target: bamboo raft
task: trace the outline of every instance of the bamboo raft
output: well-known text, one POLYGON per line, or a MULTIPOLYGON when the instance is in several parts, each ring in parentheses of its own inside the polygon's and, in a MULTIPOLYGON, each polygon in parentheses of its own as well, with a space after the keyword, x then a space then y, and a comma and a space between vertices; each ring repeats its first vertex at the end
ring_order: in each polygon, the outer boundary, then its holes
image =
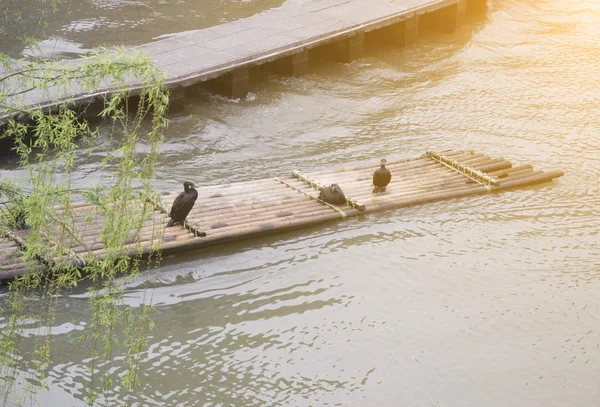
MULTIPOLYGON (((149 252, 158 241, 163 254, 195 250, 225 243, 309 226, 379 211, 435 201, 494 192, 548 182, 564 175, 562 170, 547 171, 535 170, 529 164, 514 166, 504 158, 494 158, 469 150, 438 153, 429 151, 421 156, 409 159, 389 160, 387 166, 393 174, 392 180, 384 193, 373 193, 372 174, 378 165, 372 163, 330 171, 303 173, 296 171, 281 177, 243 182, 227 185, 203 186, 197 188, 199 196, 194 207, 188 216, 186 225, 167 228, 169 208, 180 190, 162 195, 158 202, 153 202, 154 212, 144 224, 141 232, 131 237, 130 255, 149 252), (343 190, 348 200, 345 206, 337 207, 318 200, 320 186, 326 186, 336 182, 343 190)), ((77 265, 83 265, 91 259, 104 256, 104 246, 100 238, 101 223, 94 214, 94 206, 88 202, 73 203, 75 215, 73 222, 78 236, 60 237, 60 243, 63 248, 60 258, 51 259, 39 258, 40 270, 46 269, 55 262, 66 259, 77 265)), ((27 273, 20 250, 27 242, 27 231, 13 231, 0 240, 0 280, 10 279, 27 273)), ((58 244, 58 238, 47 236, 48 244, 58 244)))

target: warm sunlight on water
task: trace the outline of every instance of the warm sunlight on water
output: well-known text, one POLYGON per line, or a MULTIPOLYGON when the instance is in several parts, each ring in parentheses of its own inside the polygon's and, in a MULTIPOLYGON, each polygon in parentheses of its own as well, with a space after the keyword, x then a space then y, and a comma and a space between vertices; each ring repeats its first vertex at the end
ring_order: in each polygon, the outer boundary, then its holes
MULTIPOLYGON (((247 101, 228 101, 219 97, 199 96, 174 117, 163 150, 156 188, 163 190, 179 189, 179 181, 188 178, 211 184, 280 175, 292 169, 312 170, 394 154, 419 155, 427 149, 471 148, 544 169, 562 168, 566 175, 553 184, 495 195, 461 199, 382 213, 344 222, 168 259, 153 293, 156 326, 142 360, 142 388, 137 405, 162 406, 541 406, 594 406, 600 399, 600 248, 598 207, 600 160, 600 2, 589 0, 494 0, 486 21, 466 26, 453 35, 423 41, 405 50, 380 49, 353 63, 323 67, 301 78, 277 78, 255 87, 247 101)), ((59 300, 50 390, 40 396, 40 405, 81 405, 89 375, 89 350, 70 342, 68 332, 84 328, 90 318, 82 290, 59 300)), ((88 154, 80 154, 78 180, 81 185, 98 178, 99 163, 109 142, 88 154)), ((134 282, 126 293, 127 307, 140 305, 143 283, 134 282)), ((21 176, 9 159, 2 172, 21 176)), ((115 403, 124 397, 116 390, 108 395, 115 403)), ((220 12, 234 6, 223 3, 220 12)))

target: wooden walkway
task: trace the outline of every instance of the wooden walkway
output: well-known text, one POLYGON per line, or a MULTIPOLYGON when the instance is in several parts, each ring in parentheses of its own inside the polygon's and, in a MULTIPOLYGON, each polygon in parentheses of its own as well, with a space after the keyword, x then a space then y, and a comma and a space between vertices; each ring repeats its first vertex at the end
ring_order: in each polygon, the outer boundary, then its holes
MULTIPOLYGON (((372 174, 378 166, 378 159, 357 167, 304 174, 298 171, 273 179, 263 179, 226 185, 202 186, 198 188, 199 197, 188 218, 190 229, 180 226, 165 228, 169 218, 165 215, 180 190, 162 196, 162 202, 155 202, 155 213, 145 222, 142 231, 131 236, 131 254, 135 254, 140 248, 146 252, 158 241, 164 254, 194 250, 278 232, 307 227, 368 213, 446 199, 483 194, 548 182, 563 175, 562 170, 548 171, 535 170, 529 165, 514 166, 503 158, 492 158, 484 154, 468 151, 450 151, 439 154, 431 152, 411 159, 388 160, 388 166, 394 177, 384 193, 373 193, 372 174), (317 200, 319 193, 315 188, 315 184, 329 185, 334 182, 338 184, 354 206, 333 207, 317 200), (205 232, 204 236, 191 230, 205 232)), ((63 256, 77 265, 104 256, 104 248, 100 236, 101 224, 91 203, 82 202, 74 204, 77 237, 59 239, 67 247, 63 256)), ((0 279, 7 279, 27 273, 17 243, 26 244, 27 231, 19 231, 0 241, 0 279)), ((58 238, 48 237, 48 244, 58 244, 58 238)), ((54 260, 40 259, 47 264, 54 260)))
MULTIPOLYGON (((214 89, 233 97, 245 97, 248 90, 249 68, 263 66, 280 73, 299 75, 307 71, 310 50, 332 44, 336 46, 328 53, 337 55, 339 60, 350 61, 360 57, 364 48, 365 35, 378 34, 377 40, 404 46, 414 43, 418 39, 420 31, 429 30, 451 32, 470 15, 482 14, 486 9, 487 0, 311 0, 294 5, 285 5, 278 9, 210 28, 182 34, 133 48, 148 54, 155 65, 166 72, 167 87, 172 90, 173 99, 182 98, 180 90, 196 84, 214 80, 214 89)), ((72 99, 75 105, 88 105, 95 102, 99 103, 112 91, 105 85, 91 94, 79 88, 70 88, 67 94, 59 92, 56 87, 45 93, 35 89, 8 99, 9 104, 17 103, 27 106, 40 106, 51 112, 61 100, 72 99)), ((0 84, 0 92, 14 91, 15 82, 5 81, 0 84)), ((139 92, 141 84, 131 79, 128 83, 134 94, 139 92)), ((62 66, 77 66, 79 60, 63 61, 62 66)), ((12 113, 0 110, 0 121, 7 119, 12 113)))

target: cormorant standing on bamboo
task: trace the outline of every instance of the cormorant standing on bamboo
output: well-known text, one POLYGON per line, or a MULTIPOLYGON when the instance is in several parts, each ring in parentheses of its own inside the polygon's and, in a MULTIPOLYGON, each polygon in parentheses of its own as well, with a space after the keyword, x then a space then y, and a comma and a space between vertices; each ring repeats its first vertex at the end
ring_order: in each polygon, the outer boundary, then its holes
POLYGON ((390 170, 385 167, 387 161, 385 158, 380 161, 381 165, 379 169, 374 172, 373 177, 373 184, 375 187, 372 193, 384 192, 392 177, 390 170))
POLYGON ((337 184, 332 184, 328 187, 324 187, 320 188, 320 194, 318 198, 319 199, 333 205, 342 205, 346 204, 346 198, 344 194, 337 184))
POLYGON ((198 195, 198 193, 193 182, 186 181, 184 184, 184 191, 177 196, 172 205, 169 215, 171 218, 166 227, 170 227, 177 223, 182 224, 193 207, 198 195))

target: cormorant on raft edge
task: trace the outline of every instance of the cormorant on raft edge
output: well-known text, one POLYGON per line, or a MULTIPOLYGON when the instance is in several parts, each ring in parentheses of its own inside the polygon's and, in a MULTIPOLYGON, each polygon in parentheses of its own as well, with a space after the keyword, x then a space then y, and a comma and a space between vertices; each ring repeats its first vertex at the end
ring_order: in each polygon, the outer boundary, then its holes
POLYGON ((193 182, 187 181, 183 183, 184 187, 184 191, 177 196, 172 205, 169 215, 171 218, 166 227, 170 227, 176 224, 182 224, 193 207, 198 195, 198 193, 193 182))
POLYGON ((380 168, 375 171, 373 175, 373 184, 375 187, 372 193, 384 192, 387 186, 390 182, 392 177, 390 170, 386 168, 387 161, 384 157, 380 162, 380 168))
POLYGON ((318 199, 333 205, 346 205, 346 198, 340 187, 334 183, 328 187, 324 187, 320 188, 320 193, 318 199))

